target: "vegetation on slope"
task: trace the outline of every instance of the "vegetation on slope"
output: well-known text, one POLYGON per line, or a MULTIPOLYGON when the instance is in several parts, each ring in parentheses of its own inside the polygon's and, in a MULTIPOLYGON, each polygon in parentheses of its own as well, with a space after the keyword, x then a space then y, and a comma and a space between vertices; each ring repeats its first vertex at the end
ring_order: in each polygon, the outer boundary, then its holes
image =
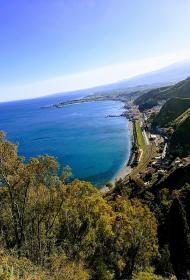
POLYGON ((179 83, 166 90, 164 95, 166 96, 166 91, 168 96, 179 96, 170 99, 163 105, 159 113, 155 115, 152 121, 152 127, 161 127, 168 128, 169 136, 169 152, 175 156, 185 156, 190 154, 190 140, 189 142, 190 136, 190 98, 186 98, 190 96, 190 78, 186 79, 186 80, 179 83))
POLYGON ((190 98, 173 98, 168 101, 162 108, 159 114, 154 118, 153 122, 153 126, 166 127, 168 127, 169 137, 169 152, 175 156, 185 156, 190 154, 190 102, 190 98))
POLYGON ((152 90, 147 93, 144 94, 135 100, 136 105, 139 105, 140 110, 143 111, 147 109, 151 108, 156 105, 158 105, 159 101, 165 100, 166 101, 170 99, 175 97, 184 98, 190 98, 190 78, 187 78, 187 79, 180 82, 172 86, 159 88, 152 90))
MULTIPOLYGON (((146 186, 142 179, 132 179, 126 183, 122 182, 118 182, 114 191, 111 197, 124 196, 128 196, 130 200, 135 198, 148 205, 157 218, 158 228, 159 252, 160 256, 156 261, 155 267, 157 273, 161 274, 167 278, 165 279, 174 279, 170 276, 175 272, 178 280, 190 279, 190 209, 189 205, 190 193, 190 164, 185 167, 179 168, 170 171, 166 174, 158 177, 156 182, 153 180, 149 186, 146 186)), ((155 277, 149 278, 149 276, 144 273, 139 273, 139 279, 158 279, 155 277)))
POLYGON ((171 123, 171 127, 174 129, 175 129, 181 125, 186 119, 190 117, 190 108, 188 109, 178 117, 171 123))
POLYGON ((142 111, 152 108, 154 106, 158 105, 158 102, 162 100, 163 100, 164 93, 168 91, 167 90, 171 87, 163 87, 159 88, 153 89, 140 96, 135 100, 135 104, 139 106, 139 110, 142 111))
POLYGON ((163 106, 160 111, 155 117, 152 123, 153 126, 165 127, 169 127, 173 121, 186 111, 189 107, 190 109, 190 98, 173 98, 169 100, 163 105, 163 106))
POLYGON ((101 193, 89 183, 76 180, 67 184, 67 177, 70 173, 69 168, 65 169, 61 177, 57 177, 58 164, 54 158, 47 156, 43 156, 31 159, 27 164, 17 154, 17 147, 6 140, 1 132, 0 137, 0 229, 1 233, 0 246, 3 251, 0 261, 1 268, 0 273, 1 279, 52 279, 60 280, 69 279, 73 280, 98 279, 102 280, 121 279, 129 279, 140 271, 147 271, 158 252, 157 239, 157 223, 149 208, 137 199, 129 199, 127 196, 108 201, 102 197, 101 193))
POLYGON ((174 130, 172 134, 169 142, 170 144, 170 152, 176 156, 185 156, 190 154, 190 109, 189 109, 178 118, 176 120, 173 124, 173 128, 174 130))

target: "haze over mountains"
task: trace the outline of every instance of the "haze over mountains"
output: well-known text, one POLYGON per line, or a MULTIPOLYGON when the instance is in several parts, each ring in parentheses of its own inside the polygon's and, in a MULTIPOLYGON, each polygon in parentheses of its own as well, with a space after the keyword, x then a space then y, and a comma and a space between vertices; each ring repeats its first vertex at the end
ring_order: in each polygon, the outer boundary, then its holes
MULTIPOLYGON (((190 76, 190 60, 189 60, 178 63, 174 64, 173 64, 165 68, 163 68, 159 70, 136 76, 132 78, 120 81, 116 83, 109 84, 86 89, 77 91, 73 91, 69 93, 83 92, 85 94, 89 94, 99 92, 104 92, 108 91, 124 89, 128 89, 130 91, 129 92, 143 89, 154 88, 161 86, 174 84, 179 81, 183 80, 190 76)), ((56 95, 61 95, 66 93, 59 93, 56 95)))
POLYGON ((190 76, 190 60, 186 61, 185 61, 171 65, 165 68, 155 71, 141 75, 128 79, 120 81, 116 83, 103 86, 94 88, 93 89, 97 91, 113 90, 137 87, 156 87, 162 85, 166 85, 175 83, 181 80, 185 79, 190 76))
POLYGON ((164 83, 170 83, 177 82, 186 78, 190 75, 190 59, 189 61, 178 63, 156 71, 142 75, 132 78, 131 79, 119 82, 118 84, 122 86, 130 86, 147 85, 154 84, 159 83, 157 84, 164 83))

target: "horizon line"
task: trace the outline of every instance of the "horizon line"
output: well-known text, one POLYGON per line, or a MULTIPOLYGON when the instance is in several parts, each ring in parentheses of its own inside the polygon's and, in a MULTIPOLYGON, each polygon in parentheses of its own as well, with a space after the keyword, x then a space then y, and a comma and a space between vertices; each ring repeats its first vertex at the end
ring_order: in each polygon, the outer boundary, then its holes
POLYGON ((27 100, 51 96, 61 94, 93 89, 103 86, 107 86, 118 83, 123 81, 127 81, 131 79, 151 73, 182 63, 190 61, 190 51, 185 50, 181 52, 162 55, 154 57, 151 57, 125 63, 110 65, 95 69, 84 72, 73 74, 60 76, 56 77, 46 80, 40 80, 32 83, 7 87, 1 87, 0 91, 4 91, 5 95, 8 96, 13 95, 11 98, 0 100, 0 103, 23 100, 27 100))

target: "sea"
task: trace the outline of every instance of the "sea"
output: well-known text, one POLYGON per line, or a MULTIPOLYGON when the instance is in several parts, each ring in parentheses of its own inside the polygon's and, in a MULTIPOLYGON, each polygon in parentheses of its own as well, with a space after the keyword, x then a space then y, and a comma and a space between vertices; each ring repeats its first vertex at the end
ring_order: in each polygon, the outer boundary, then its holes
POLYGON ((53 108, 43 109, 41 107, 81 97, 85 95, 82 91, 75 93, 50 96, 42 98, 4 103, 0 103, 0 129, 6 133, 7 139, 18 145, 18 151, 19 155, 24 156, 26 162, 32 157, 36 157, 40 155, 47 154, 55 157, 59 163, 59 174, 63 170, 64 166, 69 165, 72 170, 72 179, 77 178, 88 181, 100 188, 104 185, 109 182, 117 175, 128 159, 130 151, 130 139, 127 119, 123 117, 106 117, 109 115, 119 115, 124 111, 122 102, 112 101, 107 101, 77 104, 66 106, 60 109, 53 108))

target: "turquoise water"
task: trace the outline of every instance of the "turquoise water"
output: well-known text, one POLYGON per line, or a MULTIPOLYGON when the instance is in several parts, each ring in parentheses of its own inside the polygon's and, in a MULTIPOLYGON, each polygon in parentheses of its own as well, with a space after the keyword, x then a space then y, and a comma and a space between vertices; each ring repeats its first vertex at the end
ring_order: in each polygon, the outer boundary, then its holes
POLYGON ((7 138, 18 145, 19 155, 24 155, 26 159, 43 154, 48 154, 56 157, 60 165, 60 169, 67 165, 71 166, 73 173, 73 177, 83 179, 91 182, 97 186, 100 186, 112 179, 121 168, 128 157, 129 153, 129 143, 128 124, 126 119, 121 117, 117 118, 105 118, 110 114, 120 114, 123 110, 123 104, 119 102, 114 102, 110 101, 87 103, 67 106, 62 109, 41 109, 41 106, 75 98, 81 95, 75 96, 60 96, 50 97, 33 100, 5 103, 0 103, 0 130, 7 132, 7 138))

